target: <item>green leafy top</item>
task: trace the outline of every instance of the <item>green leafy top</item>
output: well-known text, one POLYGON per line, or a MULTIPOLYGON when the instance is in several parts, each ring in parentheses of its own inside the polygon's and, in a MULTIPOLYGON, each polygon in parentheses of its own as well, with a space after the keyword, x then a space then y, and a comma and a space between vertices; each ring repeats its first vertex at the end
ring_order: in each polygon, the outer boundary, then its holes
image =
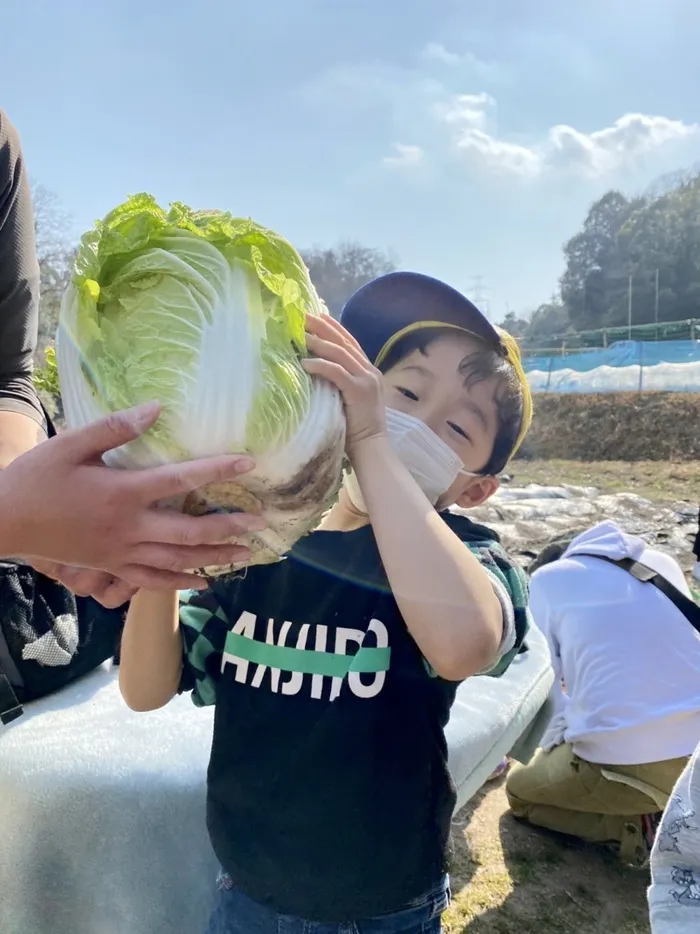
POLYGON ((36 389, 43 392, 52 397, 57 398, 60 394, 57 365, 54 345, 51 345, 44 350, 45 360, 44 365, 34 371, 33 380, 36 389))
POLYGON ((70 298, 62 310, 61 324, 80 353, 82 370, 94 394, 109 411, 156 398, 163 404, 163 415, 152 432, 164 446, 170 447, 197 372, 206 329, 222 333, 220 351, 210 378, 231 391, 220 405, 239 406, 249 397, 245 437, 230 439, 255 452, 288 439, 295 431, 308 406, 311 382, 299 362, 306 349, 304 316, 324 312, 300 255, 284 238, 254 222, 217 211, 194 211, 178 201, 164 211, 150 194, 139 194, 128 199, 82 237, 76 259, 70 298), (224 379, 223 367, 236 368, 236 355, 256 359, 254 373, 248 366, 248 385, 231 386, 231 377, 224 379), (231 346, 231 327, 239 327, 236 347, 231 346), (229 356, 224 362, 220 356, 228 348, 229 356))

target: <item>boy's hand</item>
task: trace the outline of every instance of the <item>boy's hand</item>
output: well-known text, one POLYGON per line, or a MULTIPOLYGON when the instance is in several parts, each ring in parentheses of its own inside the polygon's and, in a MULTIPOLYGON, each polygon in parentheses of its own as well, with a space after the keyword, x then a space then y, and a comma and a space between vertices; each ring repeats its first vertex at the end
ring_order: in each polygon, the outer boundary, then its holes
POLYGON ((342 395, 347 425, 346 440, 346 450, 351 460, 359 445, 365 441, 386 435, 385 410, 382 375, 371 363, 358 343, 343 326, 329 315, 319 317, 308 315, 306 321, 308 350, 315 356, 303 361, 304 367, 309 374, 323 377, 335 385, 342 395))

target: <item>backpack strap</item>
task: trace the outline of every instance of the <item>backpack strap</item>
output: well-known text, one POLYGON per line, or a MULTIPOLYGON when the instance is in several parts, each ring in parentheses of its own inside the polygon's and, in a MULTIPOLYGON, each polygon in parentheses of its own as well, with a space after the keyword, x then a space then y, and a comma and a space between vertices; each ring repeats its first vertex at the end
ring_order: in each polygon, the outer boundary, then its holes
POLYGON ((15 664, 10 652, 5 636, 0 623, 0 723, 5 725, 18 717, 23 713, 23 709, 17 697, 14 686, 23 686, 23 680, 15 664))
POLYGON ((6 674, 0 668, 0 722, 4 727, 22 715, 24 711, 6 674))
POLYGON ((50 416, 43 403, 40 403, 45 420, 46 424, 47 434, 47 438, 54 438, 57 434, 55 426, 50 416))
POLYGON ((642 583, 652 584, 658 590, 683 614, 694 629, 700 634, 700 606, 684 594, 664 577, 653 569, 631 558, 615 559, 596 554, 589 554, 577 551, 576 554, 598 559, 617 566, 626 571, 642 583))

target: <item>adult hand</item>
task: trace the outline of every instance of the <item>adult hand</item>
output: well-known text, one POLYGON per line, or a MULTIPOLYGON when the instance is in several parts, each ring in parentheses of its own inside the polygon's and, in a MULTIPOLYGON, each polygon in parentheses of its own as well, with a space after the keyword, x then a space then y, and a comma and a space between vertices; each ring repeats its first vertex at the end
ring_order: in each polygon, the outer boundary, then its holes
POLYGON ((78 596, 90 596, 107 608, 116 608, 126 603, 137 592, 136 588, 107 572, 67 565, 35 558, 30 559, 31 566, 45 576, 57 581, 78 596))
POLYGON ((186 572, 193 568, 246 562, 249 551, 234 542, 236 538, 266 525, 260 516, 245 514, 218 514, 195 517, 157 508, 157 502, 180 496, 209 484, 233 480, 255 466, 247 456, 229 455, 135 471, 110 469, 100 461, 103 454, 140 436, 156 422, 161 408, 155 402, 107 417, 85 428, 69 431, 30 450, 0 472, 0 555, 23 555, 30 564, 40 558, 67 565, 104 570, 134 588, 161 589, 203 588, 207 585, 198 575, 186 572))

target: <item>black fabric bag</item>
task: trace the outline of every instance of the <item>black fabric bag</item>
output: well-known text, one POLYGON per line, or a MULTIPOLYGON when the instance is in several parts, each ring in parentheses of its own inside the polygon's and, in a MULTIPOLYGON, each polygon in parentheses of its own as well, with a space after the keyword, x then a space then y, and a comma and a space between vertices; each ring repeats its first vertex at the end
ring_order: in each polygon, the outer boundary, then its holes
MULTIPOLYGON (((11 560, 0 561, 0 722, 4 725, 21 716, 23 704, 59 690, 112 657, 118 660, 118 652, 128 604, 116 609, 106 609, 93 598, 77 597, 61 584, 25 565, 11 560)), ((47 414, 48 436, 55 436, 55 430, 47 414)))
POLYGON ((67 588, 25 565, 0 562, 0 722, 7 724, 22 714, 22 704, 57 691, 117 654, 128 604, 116 609, 106 609, 94 599, 74 596, 67 588))

